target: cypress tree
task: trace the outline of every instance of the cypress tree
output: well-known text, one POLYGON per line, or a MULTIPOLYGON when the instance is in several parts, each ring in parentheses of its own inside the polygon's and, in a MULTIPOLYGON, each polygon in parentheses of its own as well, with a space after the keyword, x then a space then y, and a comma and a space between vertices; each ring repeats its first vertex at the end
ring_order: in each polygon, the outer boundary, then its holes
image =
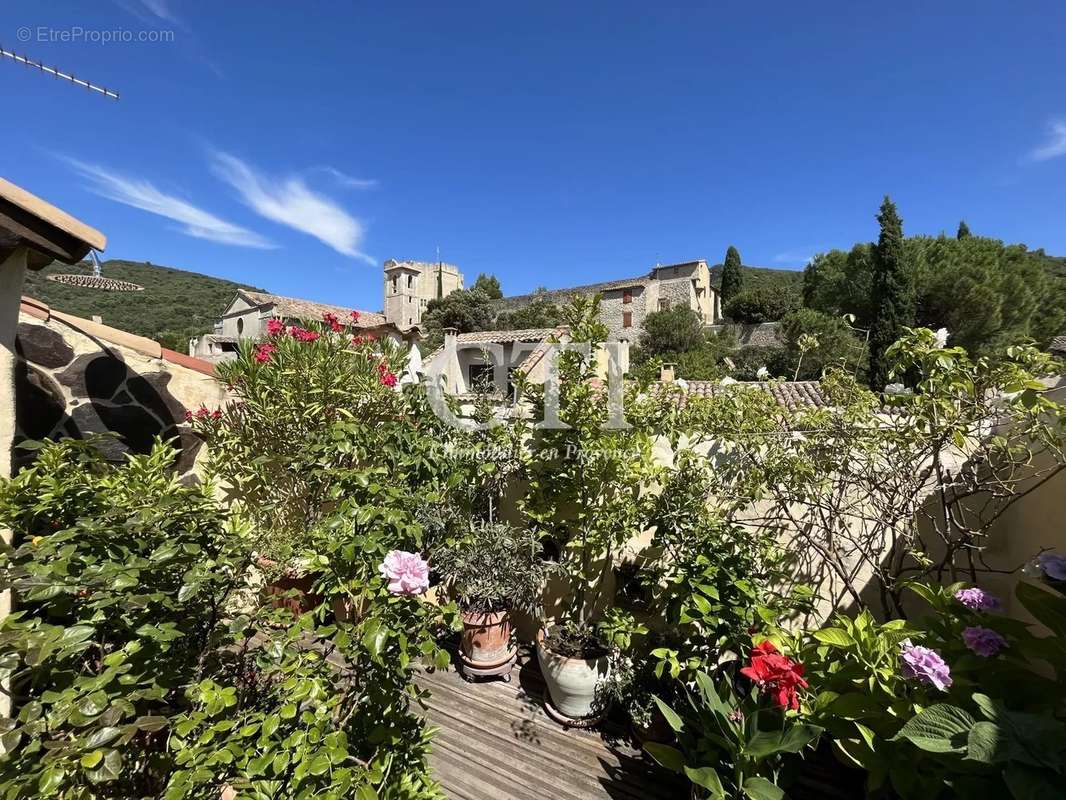
POLYGON ((731 245, 727 250, 723 265, 720 296, 723 304, 741 292, 743 283, 742 265, 739 253, 735 247, 731 245))
POLYGON ((959 224, 956 237, 959 241, 971 237, 971 232, 965 220, 961 220, 959 224))
POLYGON ((885 359, 885 352, 901 335, 903 326, 913 326, 915 313, 911 271, 906 264, 902 224, 895 205, 886 194, 877 218, 881 228, 878 242, 873 251, 873 270, 871 296, 874 315, 870 333, 870 385, 877 391, 883 390, 888 381, 888 365, 885 359))

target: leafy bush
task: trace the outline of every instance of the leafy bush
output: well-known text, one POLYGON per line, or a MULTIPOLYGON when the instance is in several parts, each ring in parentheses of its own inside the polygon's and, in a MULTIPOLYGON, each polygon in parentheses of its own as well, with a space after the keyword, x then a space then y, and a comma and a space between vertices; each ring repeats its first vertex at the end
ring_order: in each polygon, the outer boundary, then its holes
POLYGON ((776 321, 800 306, 800 298, 793 290, 775 286, 758 288, 743 291, 731 299, 722 310, 726 317, 740 324, 755 324, 776 321))
POLYGON ((33 465, 0 488, 0 525, 15 531, 15 548, 0 555, 0 578, 21 598, 21 609, 5 619, 0 632, 2 673, 10 683, 16 718, 2 721, 0 788, 6 796, 111 796, 118 781, 129 796, 155 795, 166 785, 174 765, 166 744, 171 718, 189 706, 182 693, 204 670, 203 658, 226 639, 220 620, 241 560, 232 525, 219 511, 206 487, 180 487, 170 469, 174 451, 164 444, 118 468, 108 465, 89 442, 68 441, 41 447, 33 465))
POLYGON ((434 550, 431 559, 435 570, 442 576, 445 586, 453 592, 463 609, 468 611, 491 612, 513 609, 533 611, 539 605, 547 576, 548 564, 544 560, 539 536, 534 531, 521 531, 505 523, 474 523, 467 534, 455 541, 447 542, 434 550))

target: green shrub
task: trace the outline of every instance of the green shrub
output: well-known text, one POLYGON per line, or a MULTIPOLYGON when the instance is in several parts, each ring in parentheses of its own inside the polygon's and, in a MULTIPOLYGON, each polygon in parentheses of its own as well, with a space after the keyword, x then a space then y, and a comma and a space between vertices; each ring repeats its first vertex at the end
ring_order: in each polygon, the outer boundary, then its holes
POLYGON ((735 322, 742 324, 755 324, 776 321, 800 306, 799 294, 790 289, 776 286, 748 289, 738 294, 727 303, 723 309, 725 316, 735 322))

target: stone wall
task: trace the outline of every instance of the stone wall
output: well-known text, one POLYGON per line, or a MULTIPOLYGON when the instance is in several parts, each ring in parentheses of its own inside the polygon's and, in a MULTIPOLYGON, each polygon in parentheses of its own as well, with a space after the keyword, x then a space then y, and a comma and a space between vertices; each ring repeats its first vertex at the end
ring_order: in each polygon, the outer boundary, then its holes
MULTIPOLYGON (((182 476, 192 472, 203 443, 186 426, 185 414, 202 406, 214 409, 225 403, 225 389, 214 379, 212 364, 162 348, 158 343, 97 323, 57 312, 27 297, 23 302, 16 339, 17 358, 15 395, 16 443, 28 439, 84 438, 89 433, 113 432, 118 436, 102 447, 108 458, 122 461, 127 453, 148 453, 155 436, 172 439, 180 454, 175 466, 182 476)), ((33 459, 33 452, 15 447, 13 468, 17 469, 33 459)))

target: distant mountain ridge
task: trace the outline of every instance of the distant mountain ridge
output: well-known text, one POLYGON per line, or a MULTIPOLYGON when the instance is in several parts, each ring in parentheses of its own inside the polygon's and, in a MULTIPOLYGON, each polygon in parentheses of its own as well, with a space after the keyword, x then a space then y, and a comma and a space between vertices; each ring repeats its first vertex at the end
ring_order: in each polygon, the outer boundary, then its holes
POLYGON ((141 292, 112 292, 82 288, 48 280, 50 274, 91 274, 91 267, 86 263, 71 267, 57 262, 41 270, 28 272, 24 293, 35 298, 60 311, 86 318, 99 315, 105 324, 159 341, 166 346, 181 352, 186 352, 188 338, 211 331, 218 316, 239 288, 260 290, 256 287, 172 267, 125 260, 102 261, 102 273, 105 277, 130 282, 145 287, 141 292))

